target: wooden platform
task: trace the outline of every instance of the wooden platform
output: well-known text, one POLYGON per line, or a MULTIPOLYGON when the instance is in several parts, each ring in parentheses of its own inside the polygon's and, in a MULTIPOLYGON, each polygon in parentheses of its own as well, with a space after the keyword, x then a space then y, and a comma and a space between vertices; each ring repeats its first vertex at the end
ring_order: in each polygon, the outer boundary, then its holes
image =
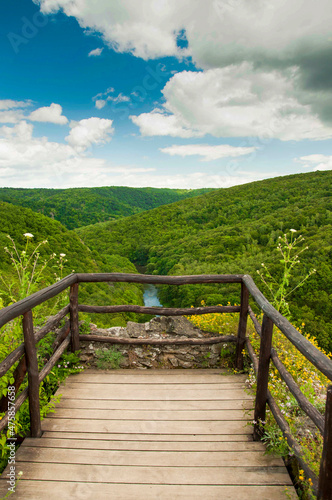
MULTIPOLYGON (((16 472, 23 471, 23 475, 17 486, 13 499, 53 500, 57 499, 140 500, 170 499, 267 500, 297 498, 287 471, 281 459, 264 454, 264 444, 252 442, 252 398, 244 391, 244 375, 226 375, 220 370, 120 370, 104 372, 88 370, 78 375, 71 376, 59 391, 62 397, 56 411, 42 422, 43 436, 39 439, 26 438, 16 455, 16 472)), ((0 481, 0 498, 7 493, 6 469, 0 481)))

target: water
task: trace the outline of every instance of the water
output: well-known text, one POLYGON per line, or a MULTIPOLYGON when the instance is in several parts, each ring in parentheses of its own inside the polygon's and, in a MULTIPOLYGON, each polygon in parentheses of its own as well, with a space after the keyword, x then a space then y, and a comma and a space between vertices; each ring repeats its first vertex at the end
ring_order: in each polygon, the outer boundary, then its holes
POLYGON ((157 306, 162 307, 162 305, 159 300, 158 296, 158 292, 156 286, 152 284, 147 284, 145 285, 144 286, 144 293, 143 295, 144 305, 148 307, 155 307, 157 306))

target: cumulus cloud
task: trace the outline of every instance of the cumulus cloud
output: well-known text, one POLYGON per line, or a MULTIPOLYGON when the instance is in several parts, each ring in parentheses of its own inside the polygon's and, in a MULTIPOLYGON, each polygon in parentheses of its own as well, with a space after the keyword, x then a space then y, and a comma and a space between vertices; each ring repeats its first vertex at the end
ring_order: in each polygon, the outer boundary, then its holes
POLYGON ((236 157, 250 154, 255 152, 257 148, 255 147, 236 147, 228 145, 218 145, 214 146, 201 144, 190 144, 186 145, 173 145, 169 147, 159 149, 162 152, 168 154, 172 156, 179 155, 183 157, 197 155, 202 157, 202 161, 210 161, 222 158, 232 157, 236 157))
POLYGON ((71 129, 69 134, 66 138, 66 141, 74 148, 79 151, 83 151, 93 144, 103 144, 109 142, 114 131, 112 124, 112 120, 106 119, 102 119, 95 117, 90 118, 77 121, 72 121, 70 124, 71 129))
POLYGON ((143 113, 137 116, 133 115, 129 117, 135 125, 139 126, 142 136, 168 136, 185 138, 198 137, 202 137, 205 133, 200 131, 195 131, 182 120, 178 117, 174 115, 169 115, 159 110, 154 110, 150 113, 143 113))
POLYGON ((197 137, 210 134, 216 137, 228 137, 257 136, 266 138, 277 138, 281 140, 300 140, 304 139, 319 140, 332 138, 332 126, 324 124, 308 104, 303 104, 297 99, 296 87, 297 69, 291 69, 287 76, 277 71, 255 70, 251 64, 244 63, 224 68, 211 69, 203 72, 184 71, 173 76, 162 90, 166 100, 163 114, 159 109, 136 116, 131 116, 132 121, 139 126, 142 135, 166 135, 182 137, 197 137))
MULTIPOLYGON (((298 71, 296 86, 297 90, 297 100, 303 105, 309 104, 314 112, 324 121, 332 123, 332 92, 331 88, 332 70, 330 62, 332 57, 331 28, 332 22, 332 11, 329 0, 320 0, 316 2, 309 0, 257 0, 250 2, 246 0, 216 0, 208 2, 204 0, 160 1, 151 0, 112 2, 101 0, 90 2, 83 0, 34 0, 45 14, 62 10, 66 15, 75 17, 81 26, 102 34, 103 40, 117 51, 128 52, 144 59, 172 56, 182 57, 189 54, 198 68, 222 68, 247 62, 254 68, 260 68, 267 72, 276 70, 286 72, 291 68, 296 67, 298 71), (188 48, 182 50, 177 43, 177 39, 184 36, 188 42, 188 48)), ((292 75, 286 76, 291 81, 292 75)))
POLYGON ((93 50, 92 50, 88 53, 88 57, 95 56, 100 56, 103 50, 103 48, 97 48, 93 50))
POLYGON ((317 154, 313 154, 311 155, 303 156, 295 160, 300 163, 301 163, 303 168, 307 168, 314 171, 328 170, 332 170, 332 156, 330 155, 317 154))
POLYGON ((146 59, 166 56, 179 55, 182 51, 177 47, 176 38, 176 32, 181 32, 183 16, 189 5, 189 0, 184 0, 183 5, 175 0, 162 1, 142 0, 138 2, 127 0, 120 2, 108 2, 104 0, 98 0, 94 2, 87 2, 83 0, 34 0, 45 14, 56 12, 61 9, 67 16, 75 16, 81 27, 91 29, 102 34, 104 41, 117 50, 123 52, 130 52, 139 57, 146 59))
POLYGON ((67 145, 48 141, 46 137, 38 138, 33 138, 33 125, 26 122, 26 121, 22 121, 13 127, 9 127, 5 126, 0 128, 0 168, 7 167, 26 167, 42 168, 51 161, 55 163, 75 156, 75 151, 67 145))
POLYGON ((68 119, 62 114, 62 107, 58 104, 53 103, 49 106, 43 107, 37 109, 30 114, 29 119, 32 121, 42 122, 46 122, 63 125, 68 123, 68 119))
MULTIPOLYGON (((34 127, 32 123, 28 123, 24 120, 13 126, 0 126, 0 184, 15 187, 50 187, 94 186, 115 184, 120 185, 124 175, 134 178, 138 175, 145 175, 155 170, 152 168, 137 167, 134 165, 114 165, 104 159, 87 156, 83 147, 79 149, 70 145, 50 141, 45 137, 33 137, 34 127)), ((91 138, 86 144, 91 143, 93 139, 91 138)))

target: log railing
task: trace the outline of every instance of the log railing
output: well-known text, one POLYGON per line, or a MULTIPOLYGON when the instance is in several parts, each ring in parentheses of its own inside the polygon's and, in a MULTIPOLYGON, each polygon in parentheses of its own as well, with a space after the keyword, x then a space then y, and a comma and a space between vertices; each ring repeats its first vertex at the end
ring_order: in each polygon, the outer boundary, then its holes
MULTIPOLYGON (((16 394, 26 372, 28 373, 28 387, 17 396, 15 403, 16 412, 28 396, 32 437, 39 437, 42 432, 40 420, 39 395, 39 386, 69 345, 72 351, 79 350, 80 341, 93 339, 90 335, 79 334, 78 312, 101 313, 130 312, 171 316, 216 313, 229 313, 240 312, 237 336, 231 335, 197 339, 133 339, 114 337, 93 336, 94 340, 117 344, 155 345, 180 344, 190 345, 232 342, 236 343, 236 365, 239 370, 243 370, 243 351, 246 346, 257 376, 257 384, 254 419, 254 439, 259 439, 263 436, 266 406, 268 404, 275 419, 305 474, 312 481, 313 489, 319 500, 331 500, 332 496, 332 385, 327 390, 325 419, 303 394, 293 378, 281 361, 272 345, 273 326, 276 325, 280 330, 307 359, 330 380, 332 380, 332 361, 300 334, 267 300, 257 287, 249 275, 205 275, 183 276, 160 276, 118 273, 78 273, 70 275, 56 283, 18 302, 0 310, 0 328, 13 319, 22 316, 24 342, 11 353, 0 364, 0 376, 4 376, 14 364, 19 361, 14 373, 16 394), (239 283, 241 287, 241 306, 218 306, 183 309, 129 305, 105 306, 91 306, 79 304, 78 297, 79 282, 117 282, 179 285, 205 283, 239 283), (306 463, 300 446, 292 434, 288 424, 276 402, 268 389, 269 366, 272 361, 300 406, 317 427, 323 436, 324 442, 319 479, 306 463), (59 294, 70 286, 69 304, 48 321, 34 334, 32 311, 34 307, 59 294), (70 319, 59 333, 53 346, 54 350, 53 354, 38 374, 38 369, 36 344, 55 328, 69 312, 70 319), (257 357, 249 339, 246 335, 247 316, 249 315, 261 340, 259 357, 257 357), (262 325, 260 325, 249 304, 250 295, 264 313, 262 325)), ((8 423, 8 411, 0 421, 0 431, 4 430, 8 423)), ((4 401, 0 401, 0 411, 4 411, 4 401)))

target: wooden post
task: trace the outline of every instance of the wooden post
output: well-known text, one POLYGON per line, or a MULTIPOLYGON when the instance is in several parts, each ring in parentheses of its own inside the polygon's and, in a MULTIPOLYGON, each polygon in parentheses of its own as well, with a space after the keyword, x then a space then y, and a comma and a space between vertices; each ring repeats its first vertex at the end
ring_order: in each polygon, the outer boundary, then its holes
POLYGON ((332 386, 329 386, 327 392, 326 404, 325 421, 324 441, 320 469, 318 491, 317 500, 332 500, 332 386))
POLYGON ((80 345, 79 336, 78 313, 78 283, 76 283, 70 286, 70 320, 71 342, 71 349, 73 353, 78 350, 80 345))
POLYGON ((33 329, 33 323, 32 312, 31 310, 23 314, 23 330, 25 350, 26 361, 28 376, 28 383, 29 405, 30 419, 31 437, 41 437, 42 433, 41 425, 39 395, 39 378, 37 354, 33 329))
POLYGON ((243 351, 245 344, 246 331, 247 321, 249 302, 249 292, 245 284, 241 282, 241 305, 240 316, 239 320, 237 341, 236 352, 236 368, 239 370, 243 370, 243 351))
POLYGON ((264 315, 262 324, 262 328, 260 348, 259 361, 257 377, 257 385, 255 406, 254 419, 254 434, 253 436, 255 441, 259 440, 262 436, 262 424, 265 420, 268 388, 269 367, 272 343, 273 321, 268 316, 264 315))

